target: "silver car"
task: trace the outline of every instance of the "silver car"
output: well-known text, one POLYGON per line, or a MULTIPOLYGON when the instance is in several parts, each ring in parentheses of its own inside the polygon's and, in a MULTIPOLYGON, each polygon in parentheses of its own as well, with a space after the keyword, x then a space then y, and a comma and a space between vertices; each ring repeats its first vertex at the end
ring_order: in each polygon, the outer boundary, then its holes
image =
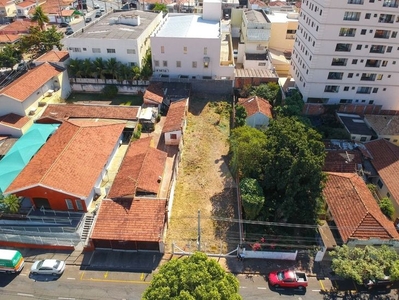
POLYGON ((52 259, 45 259, 47 260, 43 260, 35 261, 31 268, 31 273, 34 274, 50 274, 55 276, 56 275, 60 275, 64 272, 65 268, 65 262, 63 261, 52 259))

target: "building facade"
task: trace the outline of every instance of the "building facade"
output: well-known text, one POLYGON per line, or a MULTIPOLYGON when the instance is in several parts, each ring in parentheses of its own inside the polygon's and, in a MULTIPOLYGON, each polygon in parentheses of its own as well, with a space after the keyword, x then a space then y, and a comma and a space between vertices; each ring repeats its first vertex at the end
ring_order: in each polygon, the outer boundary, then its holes
POLYGON ((298 28, 292 58, 291 72, 302 95, 305 102, 333 104, 345 103, 382 105, 385 110, 399 110, 399 103, 396 99, 399 91, 399 86, 395 79, 398 75, 397 61, 396 59, 399 52, 399 42, 397 22, 399 13, 397 0, 376 1, 372 0, 318 0, 314 1, 304 0, 301 6, 298 28))

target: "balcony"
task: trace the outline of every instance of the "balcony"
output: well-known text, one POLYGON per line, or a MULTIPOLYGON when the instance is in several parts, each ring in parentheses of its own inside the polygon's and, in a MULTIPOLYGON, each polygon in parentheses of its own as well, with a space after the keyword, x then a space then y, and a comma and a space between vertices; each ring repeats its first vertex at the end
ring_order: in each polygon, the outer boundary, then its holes
POLYGON ((351 48, 352 44, 348 44, 338 43, 336 46, 335 51, 340 52, 350 52, 351 50, 351 48))
POLYGON ((335 57, 332 61, 332 64, 330 65, 335 66, 346 66, 347 62, 347 59, 341 58, 335 59, 335 57))
POLYGON ((364 1, 362 0, 348 0, 347 4, 354 4, 363 5, 364 3, 364 1))
POLYGON ((343 72, 329 72, 328 77, 328 79, 337 80, 342 80, 343 76, 343 72))
POLYGON ((328 85, 330 86, 325 86, 325 88, 324 92, 333 93, 338 93, 339 91, 339 86, 332 86, 328 85))
POLYGON ((376 53, 383 54, 385 52, 385 48, 387 47, 380 45, 381 46, 377 46, 373 45, 372 47, 371 45, 370 52, 371 53, 376 53))
POLYGON ((371 87, 359 87, 356 92, 358 94, 370 94, 372 89, 371 87))
POLYGON ((366 61, 365 67, 373 67, 377 68, 380 67, 381 63, 381 61, 379 60, 370 60, 370 59, 366 61))
POLYGON ((363 81, 375 81, 376 75, 377 74, 373 74, 363 73, 360 80, 363 81))
POLYGON ((296 35, 294 34, 287 34, 286 37, 286 39, 295 39, 296 35))
POLYGON ((394 23, 394 15, 381 14, 379 18, 379 23, 394 23))

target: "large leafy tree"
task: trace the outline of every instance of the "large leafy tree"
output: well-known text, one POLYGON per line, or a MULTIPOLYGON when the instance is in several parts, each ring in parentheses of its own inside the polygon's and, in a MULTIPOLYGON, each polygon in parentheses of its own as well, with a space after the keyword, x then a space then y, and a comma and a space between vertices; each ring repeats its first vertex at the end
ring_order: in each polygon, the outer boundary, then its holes
POLYGON ((22 37, 20 41, 20 47, 21 51, 31 53, 34 58, 56 47, 61 50, 63 46, 61 43, 61 39, 63 38, 63 34, 57 31, 57 27, 53 26, 47 30, 43 31, 38 27, 37 26, 33 27, 30 27, 30 33, 22 37))
POLYGON ((352 248, 345 245, 340 247, 336 247, 330 254, 332 258, 332 270, 338 275, 345 278, 350 278, 360 284, 365 280, 374 279, 382 279, 386 276, 390 276, 391 280, 399 280, 399 255, 395 250, 385 245, 379 247, 367 246, 363 248, 353 247, 352 248))
POLYGON ((292 96, 288 97, 285 99, 283 104, 277 107, 276 108, 276 112, 282 115, 283 116, 289 117, 294 116, 300 116, 302 113, 304 105, 302 98, 298 92, 294 92, 292 96))
POLYGON ((13 67, 16 64, 21 61, 22 57, 22 53, 21 52, 17 47, 16 45, 6 45, 1 49, 0 54, 0 67, 9 68, 13 67))
POLYGON ((47 15, 43 12, 42 7, 38 6, 37 6, 34 12, 32 17, 32 21, 36 21, 42 31, 46 29, 45 26, 49 21, 49 19, 47 15))
POLYGON ((254 220, 258 216, 260 212, 263 207, 265 200, 262 189, 256 179, 248 178, 243 178, 240 182, 240 192, 242 201, 242 205, 244 209, 246 219, 254 220))
POLYGON ((159 271, 154 277, 150 285, 144 293, 142 300, 164 300, 168 299, 185 300, 205 300, 209 299, 230 300, 242 299, 238 293, 239 283, 237 279, 230 273, 226 273, 216 261, 207 257, 205 253, 197 252, 194 255, 180 259, 174 259, 162 266, 159 271))
POLYGON ((262 159, 265 154, 266 137, 265 133, 257 129, 247 126, 241 126, 233 129, 230 138, 230 150, 232 157, 230 165, 233 173, 238 175, 241 178, 249 177, 250 178, 259 178, 259 175, 262 170, 261 165, 262 159))
POLYGON ((242 105, 237 105, 235 109, 235 127, 237 127, 244 126, 246 123, 247 113, 245 109, 242 105))
POLYGON ((256 87, 252 87, 251 95, 255 95, 263 98, 267 100, 273 105, 275 105, 281 102, 281 91, 280 87, 277 83, 271 82, 266 84, 262 84, 256 87))
POLYGON ((299 121, 295 118, 286 118, 282 117, 272 121, 266 131, 266 143, 264 148, 262 180, 261 184, 268 199, 265 203, 265 210, 274 212, 274 221, 285 221, 293 223, 302 223, 315 224, 319 207, 319 199, 321 195, 323 182, 325 177, 322 171, 325 156, 324 147, 319 133, 299 121))

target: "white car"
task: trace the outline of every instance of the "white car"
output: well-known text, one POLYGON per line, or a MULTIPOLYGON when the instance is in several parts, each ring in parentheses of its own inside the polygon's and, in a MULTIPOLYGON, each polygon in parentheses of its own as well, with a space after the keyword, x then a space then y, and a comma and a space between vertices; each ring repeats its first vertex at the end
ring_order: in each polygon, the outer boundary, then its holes
POLYGON ((233 50, 233 55, 234 59, 237 59, 238 55, 238 50, 236 49, 233 50))
POLYGON ((100 12, 105 12, 105 8, 103 7, 101 7, 100 10, 100 12))
POLYGON ((43 260, 35 261, 31 268, 31 273, 34 274, 41 274, 60 275, 64 272, 65 268, 65 262, 63 261, 52 259, 45 259, 47 260, 43 260))
POLYGON ((99 9, 101 7, 97 4, 94 4, 94 9, 99 9))

